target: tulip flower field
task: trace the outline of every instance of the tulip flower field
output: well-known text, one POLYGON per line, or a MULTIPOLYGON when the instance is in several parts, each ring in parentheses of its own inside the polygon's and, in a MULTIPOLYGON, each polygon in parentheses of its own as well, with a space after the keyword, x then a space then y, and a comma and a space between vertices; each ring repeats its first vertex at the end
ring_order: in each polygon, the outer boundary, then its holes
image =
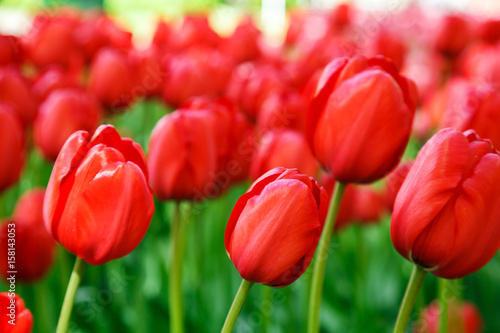
POLYGON ((23 32, 0 32, 0 333, 206 332, 291 332, 500 333, 500 151, 500 12, 457 12, 415 4, 373 12, 349 2, 326 8, 289 4, 275 22, 286 22, 280 34, 270 33, 263 0, 261 18, 255 10, 236 16, 234 30, 221 14, 226 4, 172 18, 156 17, 153 32, 146 38, 102 8, 84 9, 65 6, 38 9, 23 32))

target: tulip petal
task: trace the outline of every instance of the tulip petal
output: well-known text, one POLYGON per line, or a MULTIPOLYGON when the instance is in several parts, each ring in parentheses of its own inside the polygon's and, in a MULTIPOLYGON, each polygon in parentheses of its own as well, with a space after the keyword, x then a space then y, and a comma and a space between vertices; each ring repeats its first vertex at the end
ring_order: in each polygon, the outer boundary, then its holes
POLYGON ((111 260, 125 256, 137 247, 147 231, 154 209, 153 201, 144 175, 137 165, 131 162, 124 163, 120 162, 106 165, 85 188, 78 200, 76 228, 79 247, 77 251, 78 255, 89 263, 95 265, 103 264, 111 260))

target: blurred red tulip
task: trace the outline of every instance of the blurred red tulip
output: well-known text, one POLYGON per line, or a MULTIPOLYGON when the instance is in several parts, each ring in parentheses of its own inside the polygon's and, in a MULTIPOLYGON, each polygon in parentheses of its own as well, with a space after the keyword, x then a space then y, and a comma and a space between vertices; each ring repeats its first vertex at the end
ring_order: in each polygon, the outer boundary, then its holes
POLYGON ((500 249, 500 225, 497 220, 500 213, 500 192, 497 185, 500 180, 500 159, 499 152, 495 150, 489 140, 482 140, 473 130, 462 133, 454 129, 443 129, 433 136, 420 151, 397 196, 391 223, 391 238, 396 249, 402 256, 427 270, 434 275, 445 278, 459 278, 472 273, 484 266, 500 249))
POLYGON ((229 256, 242 278, 252 282, 264 284, 275 287, 282 287, 290 284, 300 277, 310 264, 322 231, 327 208, 327 195, 324 189, 312 178, 299 172, 295 169, 275 168, 262 176, 253 183, 246 193, 239 198, 232 212, 227 225, 225 235, 225 247, 229 256))
POLYGON ((295 168, 301 172, 312 177, 315 177, 320 167, 311 152, 304 135, 298 132, 290 130, 286 130, 278 132, 267 132, 262 138, 251 166, 250 175, 251 179, 255 180, 268 171, 276 167, 295 168))
POLYGON ((194 46, 198 46, 217 47, 221 40, 220 36, 211 28, 207 15, 199 14, 201 15, 189 15, 184 17, 181 26, 175 30, 172 36, 172 42, 176 50, 184 50, 194 46))
POLYGON ((482 40, 492 44, 497 43, 500 39, 500 19, 490 19, 484 21, 480 23, 478 28, 477 30, 477 34, 478 38, 482 39, 482 40))
POLYGON ((141 90, 136 93, 142 97, 151 98, 156 96, 160 96, 164 83, 165 79, 167 76, 165 70, 161 67, 162 57, 160 50, 155 47, 151 47, 147 49, 141 50, 133 49, 130 53, 131 61, 137 69, 138 86, 142 88, 141 90))
POLYGON ((1 315, 0 332, 5 333, 31 333, 33 328, 33 317, 30 310, 26 309, 24 302, 16 293, 4 292, 0 294, 0 301, 1 315))
POLYGON ((316 95, 311 102, 308 113, 308 125, 307 132, 309 143, 316 157, 323 166, 331 172, 336 180, 346 183, 355 182, 372 182, 381 178, 397 165, 406 147, 410 135, 412 122, 417 102, 417 93, 415 83, 403 76, 399 75, 397 69, 388 59, 378 57, 366 59, 360 55, 353 58, 337 58, 326 67, 319 82, 316 95))
POLYGON ((266 99, 275 92, 281 91, 284 87, 284 83, 278 71, 272 67, 264 65, 259 65, 252 63, 244 63, 234 69, 230 80, 227 86, 226 95, 232 100, 240 106, 242 110, 252 119, 256 119, 258 113, 266 99))
MULTIPOLYGON (((448 304, 447 319, 447 332, 464 333, 479 333, 483 332, 483 322, 480 314, 474 303, 466 302, 459 303, 455 301, 448 304)), ((420 319, 414 327, 413 332, 416 333, 438 333, 439 331, 441 315, 440 303, 435 301, 421 312, 420 319)))
POLYGON ((459 65, 461 73, 468 78, 480 83, 489 82, 500 86, 500 44, 495 46, 484 44, 476 44, 476 45, 469 47, 464 53, 459 65))
POLYGON ((46 192, 43 209, 45 225, 52 235, 52 237, 69 251, 92 265, 100 265, 128 254, 136 248, 146 233, 154 211, 152 192, 148 184, 148 172, 145 158, 142 148, 130 139, 121 137, 111 125, 103 125, 98 128, 92 137, 86 131, 79 131, 70 136, 63 147, 55 163, 46 192))
POLYGON ((24 125, 31 123, 34 119, 36 115, 36 103, 31 93, 30 88, 27 82, 18 70, 11 68, 0 68, 0 103, 7 104, 15 111, 23 122, 24 125))
POLYGON ((255 25, 250 17, 248 17, 239 23, 232 35, 222 42, 220 46, 221 50, 226 54, 230 54, 237 62, 241 62, 253 60, 260 56, 259 40, 261 37, 261 32, 255 25))
POLYGON ((413 164, 413 160, 403 162, 394 170, 388 175, 385 185, 385 197, 387 209, 392 212, 394 207, 394 205, 397 195, 413 164))
POLYGON ((128 50, 132 48, 132 34, 117 26, 115 22, 101 12, 85 20, 75 28, 74 35, 75 39, 88 61, 91 62, 99 50, 105 47, 110 47, 115 49, 128 50))
POLYGON ((67 69, 74 71, 80 71, 83 65, 83 55, 75 40, 74 35, 75 29, 79 23, 74 17, 60 13, 59 15, 52 17, 42 14, 37 15, 34 20, 31 29, 23 39, 25 46, 27 58, 37 67, 42 68, 51 65, 59 65, 67 69))
POLYGON ((32 87, 32 94, 36 97, 40 103, 48 97, 51 92, 57 89, 68 88, 75 88, 79 87, 78 78, 71 73, 66 72, 61 67, 53 66, 55 67, 50 67, 40 73, 34 81, 32 87))
POLYGON ((0 104, 0 159, 5 162, 0 163, 0 193, 10 186, 16 183, 19 179, 25 160, 25 136, 22 124, 13 110, 8 105, 0 104))
POLYGON ((60 150, 70 135, 79 130, 83 130, 91 133, 98 127, 101 114, 100 104, 92 94, 81 89, 61 89, 53 91, 40 106, 38 114, 33 126, 35 143, 47 160, 55 160, 60 150))
POLYGON ((463 79, 448 80, 447 98, 444 111, 443 118, 441 122, 441 128, 451 127, 463 131, 470 129, 475 130, 482 138, 489 139, 496 148, 500 148, 500 131, 498 131, 500 124, 500 114, 497 112, 500 107, 500 90, 491 84, 475 84, 463 79))
POLYGON ((403 39, 394 32, 388 29, 380 29, 375 35, 367 40, 368 42, 366 48, 366 55, 371 56, 381 55, 386 57, 392 60, 398 69, 402 69, 404 62, 406 54, 407 49, 403 39))
POLYGON ((89 76, 89 87, 101 102, 105 106, 113 113, 127 107, 140 95, 143 88, 138 84, 135 70, 128 55, 115 49, 107 48, 102 48, 96 55, 92 64, 89 76))
POLYGON ((24 53, 22 44, 18 37, 9 35, 0 35, 0 66, 13 65, 20 65, 24 60, 24 53))
POLYGON ((44 189, 33 189, 23 194, 16 204, 12 218, 6 220, 0 227, 0 245, 4 253, 7 253, 10 243, 9 233, 15 234, 15 243, 13 243, 15 250, 15 257, 14 270, 9 265, 9 261, 7 256, 0 256, 0 275, 4 278, 10 276, 8 272, 13 270, 17 271, 16 276, 17 280, 25 282, 34 282, 41 279, 48 272, 52 266, 56 252, 56 244, 46 229, 43 220, 43 209, 44 189))
POLYGON ((258 114, 257 125, 261 131, 265 131, 269 130, 274 131, 285 129, 290 129, 298 131, 305 134, 307 113, 307 102, 305 98, 297 92, 290 90, 284 90, 284 91, 273 93, 264 102, 258 114))
POLYGON ((165 102, 170 105, 176 107, 188 101, 190 97, 213 94, 214 90, 212 82, 213 77, 208 64, 200 58, 200 54, 189 52, 173 55, 167 55, 163 60, 163 64, 166 68, 167 77, 162 89, 162 96, 165 102))
POLYGON ((434 49, 446 55, 454 56, 460 53, 472 39, 472 31, 470 23, 465 17, 457 15, 450 15, 452 14, 440 17, 437 26, 431 28, 432 32, 430 35, 432 39, 432 45, 434 49))

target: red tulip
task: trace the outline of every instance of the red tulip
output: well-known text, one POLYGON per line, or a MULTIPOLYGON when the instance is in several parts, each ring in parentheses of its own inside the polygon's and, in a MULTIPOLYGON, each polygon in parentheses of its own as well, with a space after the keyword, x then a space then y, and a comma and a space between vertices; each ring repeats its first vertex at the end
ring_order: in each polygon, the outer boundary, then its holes
POLYGON ((36 103, 31 93, 29 85, 18 70, 11 68, 0 68, 0 102, 8 105, 17 112, 24 125, 31 123, 34 119, 36 115, 36 103))
POLYGON ((221 43, 221 48, 224 53, 229 54, 239 62, 249 61, 255 59, 260 55, 259 40, 261 37, 261 33, 255 25, 250 17, 248 17, 241 22, 240 22, 233 33, 228 39, 221 43))
POLYGON ((386 187, 385 191, 386 203, 388 210, 392 212, 394 207, 394 205, 397 195, 413 164, 412 160, 400 164, 395 170, 390 173, 388 177, 385 185, 386 187))
POLYGON ((295 169, 275 168, 262 176, 253 183, 246 193, 239 198, 230 216, 225 234, 225 248, 231 260, 242 277, 246 280, 275 287, 282 287, 288 285, 298 279, 307 268, 314 254, 322 230, 327 208, 327 196, 325 190, 312 178, 299 172, 295 169))
POLYGON ((147 230, 154 211, 154 205, 151 190, 148 185, 148 174, 145 157, 141 147, 130 139, 121 137, 111 125, 103 125, 98 128, 92 137, 86 131, 79 131, 70 136, 62 148, 53 168, 46 192, 43 209, 45 224, 55 240, 69 251, 93 265, 99 265, 129 254, 141 241, 147 230))
POLYGON ((480 24, 478 28, 477 34, 479 38, 487 42, 492 44, 497 43, 500 39, 500 20, 498 19, 490 19, 482 22, 480 24))
POLYGON ((312 154, 306 140, 305 136, 299 132, 288 130, 277 132, 267 132, 262 138, 251 166, 250 175, 251 179, 255 180, 268 171, 276 167, 297 168, 303 173, 312 177, 316 176, 319 169, 319 165, 312 154))
POLYGON ((33 326, 33 317, 30 310, 26 309, 24 302, 18 295, 12 292, 0 293, 0 301, 1 315, 0 332, 5 333, 31 333, 33 326))
MULTIPOLYGON (((481 333, 483 330, 483 322, 480 313, 473 303, 467 302, 457 303, 459 302, 452 302, 448 304, 447 319, 447 331, 450 332, 473 333, 481 333)), ((413 332, 416 333, 438 333, 439 331, 441 315, 441 310, 438 302, 433 302, 421 312, 420 319, 415 326, 413 332)))
POLYGON ((62 89, 53 91, 44 102, 40 105, 38 114, 34 124, 34 139, 36 144, 47 160, 55 160, 60 150, 69 136, 78 130, 82 130, 92 132, 96 129, 99 123, 101 112, 100 105, 95 97, 91 94, 80 89, 62 89))
POLYGON ((68 15, 62 14, 55 17, 50 17, 44 14, 40 14, 35 17, 31 29, 24 39, 27 57, 37 67, 42 68, 51 65, 59 65, 67 69, 79 71, 83 64, 83 55, 76 42, 74 35, 74 31, 78 24, 78 20, 68 15))
POLYGON ((292 90, 288 90, 271 94, 264 102, 258 114, 258 118, 257 123, 260 130, 270 130, 274 131, 284 129, 290 129, 305 133, 307 112, 307 103, 304 97, 298 93, 292 90))
POLYGON ((432 38, 432 45, 434 49, 444 54, 454 56, 461 52, 467 45, 470 41, 472 36, 471 26, 467 19, 464 17, 456 15, 448 15, 441 18, 436 26, 431 28, 433 29, 431 34, 432 38))
POLYGON ((392 60, 398 69, 402 69, 405 58, 406 52, 406 46, 401 38, 394 32, 387 29, 380 29, 376 34, 376 35, 368 39, 367 38, 366 54, 370 56, 382 55, 392 60))
POLYGON ((24 164, 25 156, 25 139, 22 124, 14 111, 8 105, 0 104, 0 160, 5 161, 0 164, 0 193, 18 181, 24 164))
POLYGON ((309 143, 316 157, 322 165, 332 173, 335 179, 344 183, 357 182, 372 182, 381 178, 398 164, 410 136, 411 126, 416 105, 416 87, 412 81, 398 74, 396 67, 386 58, 365 58, 360 55, 353 58, 337 58, 326 67, 318 84, 316 95, 311 102, 308 114, 308 126, 307 131, 309 143))
POLYGON ((187 109, 175 111, 161 118, 153 129, 150 139, 148 153, 148 162, 151 179, 151 186, 156 196, 163 200, 172 199, 182 200, 187 199, 191 200, 196 199, 200 200, 210 195, 214 184, 214 179, 218 170, 218 152, 217 139, 226 139, 217 134, 217 125, 210 110, 203 110, 193 111, 187 109))
POLYGON ((283 89, 284 84, 279 72, 271 66, 260 66, 249 63, 244 63, 235 68, 228 84, 226 93, 228 97, 240 106, 242 110, 253 120, 258 116, 258 113, 266 99, 272 94, 283 89))
POLYGON ((43 209, 44 189, 35 189, 27 192, 19 199, 14 209, 14 213, 11 219, 6 220, 0 229, 0 242, 3 253, 7 253, 10 243, 9 233, 15 234, 15 265, 14 269, 9 268, 8 256, 0 256, 0 275, 5 278, 9 277, 8 271, 17 270, 16 279, 25 282, 33 282, 39 280, 48 272, 52 265, 56 252, 56 245, 49 233, 46 230, 43 219, 43 209))
POLYGON ((500 249, 500 225, 497 220, 500 213, 500 192, 497 185, 500 180, 500 153, 494 149, 489 140, 483 140, 473 130, 462 133, 454 129, 443 129, 433 136, 420 151, 397 196, 391 223, 391 237, 396 250, 404 257, 439 277, 448 278, 459 278, 472 273, 484 266, 500 249))
POLYGON ((131 60, 137 68, 138 82, 139 87, 137 92, 138 96, 150 98, 161 95, 161 93, 165 79, 167 75, 164 69, 161 68, 161 58, 162 60, 160 49, 153 47, 143 50, 132 50, 130 54, 131 60))
POLYGON ((101 102, 105 106, 112 111, 118 111, 129 106, 140 94, 142 89, 137 83, 136 73, 127 54, 117 50, 108 48, 103 48, 96 54, 90 70, 89 79, 89 87, 101 102))
POLYGON ((179 106, 188 101, 188 99, 195 96, 210 95, 215 95, 216 91, 214 84, 214 77, 209 64, 204 60, 205 54, 194 51, 174 55, 174 56, 167 55, 163 61, 166 68, 167 75, 162 90, 162 96, 164 101, 168 104, 174 106, 179 106))
POLYGON ((24 59, 24 54, 22 46, 20 41, 18 37, 14 36, 6 35, 0 35, 0 66, 11 65, 13 64, 18 65, 22 63, 24 59))
POLYGON ((481 44, 476 44, 466 49, 460 63, 460 69, 464 76, 472 80, 482 83, 488 82, 496 85, 500 84, 500 44, 495 45, 481 44))
POLYGON ((500 114, 497 112, 500 107, 500 91, 494 85, 485 83, 481 84, 475 84, 463 79, 449 80, 446 95, 446 104, 441 125, 442 128, 451 127, 463 131, 470 129, 474 129, 479 136, 490 140, 496 148, 500 148, 500 133, 498 129, 500 125, 500 114))
POLYGON ((49 96, 51 92, 57 89, 68 88, 75 88, 79 87, 78 78, 72 74, 63 70, 59 67, 48 67, 45 71, 41 72, 35 80, 32 86, 32 93, 38 98, 39 102, 43 101, 49 96))
POLYGON ((91 61, 101 48, 110 47, 115 49, 128 50, 132 48, 132 34, 117 26, 115 22, 105 15, 100 13, 97 15, 93 15, 90 17, 85 19, 74 31, 74 37, 78 45, 86 57, 87 61, 91 61))

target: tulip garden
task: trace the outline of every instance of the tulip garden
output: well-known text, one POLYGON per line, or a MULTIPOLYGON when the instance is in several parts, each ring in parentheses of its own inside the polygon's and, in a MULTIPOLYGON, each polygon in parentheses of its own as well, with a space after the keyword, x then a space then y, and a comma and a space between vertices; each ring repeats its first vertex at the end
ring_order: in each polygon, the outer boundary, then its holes
POLYGON ((349 2, 321 9, 287 3, 286 12, 273 11, 270 22, 265 11, 243 11, 227 20, 226 4, 174 17, 155 17, 151 34, 136 36, 131 27, 102 8, 48 7, 35 11, 26 30, 15 35, 0 31, 0 305, 0 333, 50 332, 265 332, 338 332, 487 333, 500 332, 500 110, 500 13, 458 12, 416 5, 397 5, 382 11, 368 11, 349 2))

